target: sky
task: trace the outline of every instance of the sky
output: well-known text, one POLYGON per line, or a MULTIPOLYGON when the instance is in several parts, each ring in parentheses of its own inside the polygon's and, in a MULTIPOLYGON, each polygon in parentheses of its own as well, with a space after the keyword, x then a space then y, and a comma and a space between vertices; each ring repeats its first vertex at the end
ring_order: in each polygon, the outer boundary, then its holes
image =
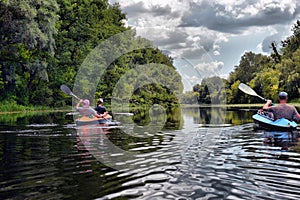
POLYGON ((238 66, 241 56, 246 52, 262 53, 268 55, 272 52, 270 46, 273 41, 277 43, 280 49, 280 41, 291 35, 291 29, 293 25, 300 16, 300 0, 146 0, 109 0, 110 3, 119 3, 122 11, 126 13, 127 17, 126 25, 130 26, 136 29, 138 35, 146 38, 150 40, 164 52, 174 58, 174 65, 182 76, 185 87, 185 90, 191 90, 192 86, 200 82, 205 77, 217 75, 222 77, 227 78, 229 73, 234 70, 234 66, 238 66))

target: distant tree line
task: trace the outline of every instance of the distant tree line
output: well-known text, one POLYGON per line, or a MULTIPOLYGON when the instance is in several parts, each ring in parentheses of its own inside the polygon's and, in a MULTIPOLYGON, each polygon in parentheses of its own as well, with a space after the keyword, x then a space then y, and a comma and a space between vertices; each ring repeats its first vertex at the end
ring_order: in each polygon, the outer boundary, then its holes
MULTIPOLYGON (((121 10, 118 4, 109 4, 107 0, 0 0, 0 7, 0 101, 15 102, 20 105, 46 105, 52 107, 63 106, 72 103, 70 99, 59 90, 61 84, 66 84, 72 88, 79 68, 86 57, 99 43, 112 36, 131 29, 124 24, 126 16, 121 10)), ((136 65, 142 65, 152 63, 164 64, 174 70, 172 58, 165 55, 157 48, 148 48, 134 51, 122 56, 111 65, 99 83, 95 98, 102 97, 109 99, 115 84, 124 73, 136 65)), ((172 91, 157 84, 152 84, 139 89, 134 94, 130 102, 140 104, 150 104, 164 102, 176 103, 176 98, 172 91)), ((135 36, 137 45, 142 41, 135 36)), ((176 82, 181 83, 176 74, 176 82)), ((146 43, 150 43, 147 39, 142 39, 146 43)), ((182 90, 180 83, 177 89, 182 90)))
POLYGON ((254 89, 257 93, 266 98, 276 100, 279 91, 286 91, 289 95, 289 99, 293 101, 299 101, 300 95, 300 22, 299 20, 292 26, 292 35, 281 42, 281 48, 277 49, 277 44, 271 42, 270 47, 274 50, 269 56, 260 54, 256 54, 252 52, 246 52, 241 58, 239 63, 230 74, 228 79, 223 79, 219 77, 211 77, 203 79, 201 83, 194 86, 193 91, 183 95, 182 100, 183 103, 195 103, 195 99, 197 99, 197 103, 203 104, 208 104, 213 102, 221 102, 226 97, 226 103, 230 104, 245 103, 261 103, 260 99, 247 95, 242 92, 237 88, 240 83, 245 83, 254 89), (221 85, 225 87, 220 87, 221 85))

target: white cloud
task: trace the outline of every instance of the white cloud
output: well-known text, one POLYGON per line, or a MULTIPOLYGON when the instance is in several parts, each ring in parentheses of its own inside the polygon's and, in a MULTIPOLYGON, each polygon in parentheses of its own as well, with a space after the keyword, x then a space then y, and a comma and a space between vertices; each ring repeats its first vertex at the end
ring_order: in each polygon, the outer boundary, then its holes
POLYGON ((215 76, 220 74, 220 71, 224 65, 224 63, 220 61, 211 61, 213 62, 205 63, 207 62, 202 62, 196 65, 195 68, 198 71, 202 74, 203 74, 203 77, 215 76))
POLYGON ((270 1, 266 0, 257 1, 253 0, 245 1, 239 1, 239 4, 232 1, 217 1, 204 1, 191 3, 191 8, 190 12, 183 17, 181 26, 188 27, 196 27, 203 26, 216 31, 231 33, 235 33, 235 34, 243 32, 246 29, 253 26, 265 26, 279 24, 284 24, 288 23, 296 17, 300 12, 299 8, 300 4, 299 1, 293 0, 274 0, 270 1))

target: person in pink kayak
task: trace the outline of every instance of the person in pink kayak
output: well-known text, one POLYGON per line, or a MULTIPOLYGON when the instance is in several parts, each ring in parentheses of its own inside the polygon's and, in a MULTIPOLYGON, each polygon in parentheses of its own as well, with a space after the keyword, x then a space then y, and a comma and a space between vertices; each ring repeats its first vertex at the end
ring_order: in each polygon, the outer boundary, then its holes
POLYGON ((104 102, 102 98, 99 98, 97 102, 97 107, 95 109, 100 116, 104 118, 108 116, 108 113, 105 106, 103 106, 103 102, 104 102))
POLYGON ((81 100, 77 103, 76 108, 76 109, 79 113, 80 115, 90 117, 96 117, 100 118, 101 117, 98 113, 97 115, 97 111, 90 107, 90 103, 89 100, 85 99, 86 100, 81 100), (80 105, 82 102, 83 104, 83 105, 81 108, 80 105))

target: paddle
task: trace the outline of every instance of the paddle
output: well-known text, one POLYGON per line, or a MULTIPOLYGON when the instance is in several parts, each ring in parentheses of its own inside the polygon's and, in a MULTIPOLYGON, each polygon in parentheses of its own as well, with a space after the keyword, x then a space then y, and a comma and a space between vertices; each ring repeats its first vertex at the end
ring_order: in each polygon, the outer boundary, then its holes
POLYGON ((247 94, 258 97, 265 101, 266 101, 268 100, 264 98, 259 95, 251 88, 247 85, 243 83, 240 83, 238 87, 240 90, 247 94))
POLYGON ((60 88, 63 92, 74 97, 78 100, 82 100, 74 94, 70 89, 70 88, 65 85, 61 85, 60 88))
POLYGON ((113 113, 111 114, 118 115, 122 115, 129 116, 133 116, 135 114, 133 113, 113 113))

